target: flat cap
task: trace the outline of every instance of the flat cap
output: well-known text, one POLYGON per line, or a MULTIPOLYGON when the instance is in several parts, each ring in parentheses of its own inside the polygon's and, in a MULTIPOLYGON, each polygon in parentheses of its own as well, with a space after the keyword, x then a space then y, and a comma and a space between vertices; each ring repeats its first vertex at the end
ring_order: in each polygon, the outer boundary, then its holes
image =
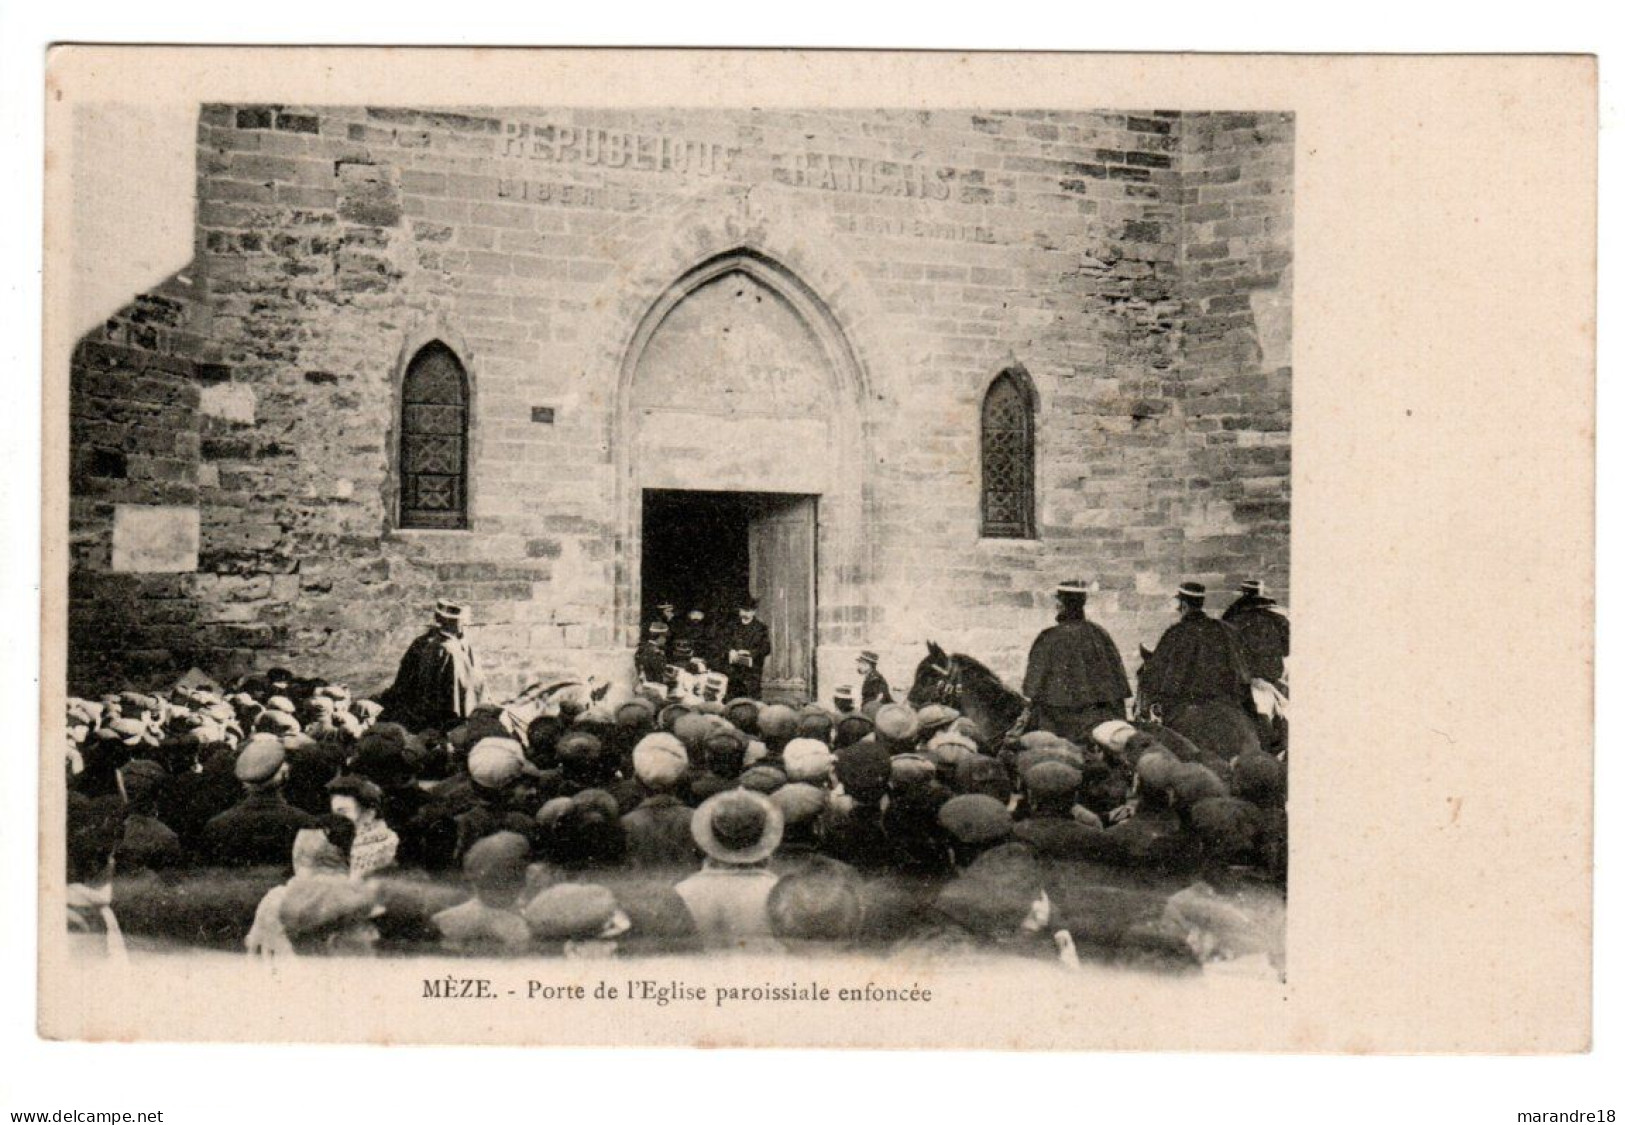
POLYGON ((772 766, 758 764, 746 769, 739 777, 739 787, 766 795, 772 793, 787 783, 787 778, 784 772, 772 766))
POLYGON ((890 779, 890 754, 869 736, 843 749, 837 754, 835 768, 836 778, 849 790, 860 789, 869 790, 885 786, 890 779))
POLYGON ((764 738, 789 739, 796 734, 799 724, 799 715, 795 710, 785 704, 770 704, 760 709, 757 716, 757 731, 764 738))
POLYGON ((1034 799, 1051 799, 1075 794, 1082 783, 1082 773, 1071 766, 1057 761, 1044 761, 1023 772, 1022 778, 1025 788, 1034 799))
POLYGON ((890 703, 880 707, 874 716, 875 734, 893 742, 903 742, 914 738, 919 732, 918 717, 913 709, 904 704, 890 703))
POLYGON ((1007 839, 1011 834, 1013 822, 1008 809, 994 798, 980 793, 956 795, 942 806, 938 814, 939 824, 960 843, 978 845, 1007 839))
POLYGON ((904 753, 892 757, 890 761, 890 784, 895 789, 910 788, 927 784, 936 778, 936 768, 929 758, 917 753, 904 753))
POLYGON ((480 740, 470 750, 467 763, 469 775, 481 786, 492 789, 501 789, 528 773, 533 775, 538 772, 526 760, 523 747, 518 741, 510 738, 487 737, 480 740))
POLYGON ((483 837, 470 846, 464 857, 463 870, 465 877, 476 886, 485 886, 503 883, 522 882, 530 856, 530 846, 524 836, 512 831, 500 831, 483 837))
POLYGON ((378 916, 384 909, 376 901, 374 887, 335 875, 296 878, 287 883, 277 916, 289 938, 313 937, 342 929, 351 924, 378 916))
POLYGON ((668 732, 654 732, 643 737, 634 748, 632 756, 634 774, 638 780, 652 788, 667 789, 677 785, 689 768, 688 750, 678 738, 668 732))
POLYGON ((548 940, 589 940, 600 936, 619 908, 613 893, 605 887, 595 884, 559 883, 541 892, 524 908, 522 915, 534 936, 548 940))
POLYGON ((769 799, 780 809, 786 826, 794 826, 815 819, 823 813, 828 803, 828 791, 818 786, 800 782, 792 782, 779 788, 769 795, 769 799))
POLYGON ((248 784, 261 784, 274 777, 286 761, 286 751, 280 738, 273 735, 261 733, 253 736, 244 742, 238 753, 234 766, 234 773, 238 780, 248 784))
POLYGON ((790 741, 786 746, 783 753, 785 772, 790 781, 821 783, 829 777, 834 765, 834 754, 824 742, 807 738, 798 738, 790 741))
POLYGON ((1137 733, 1137 728, 1124 720, 1109 720, 1092 728, 1090 732, 1091 737, 1099 746, 1119 753, 1124 750, 1129 739, 1137 733))
POLYGON ((1146 788, 1156 791, 1166 791, 1172 786, 1175 771, 1182 763, 1170 752, 1160 748, 1143 753, 1136 763, 1135 767, 1142 789, 1146 788))

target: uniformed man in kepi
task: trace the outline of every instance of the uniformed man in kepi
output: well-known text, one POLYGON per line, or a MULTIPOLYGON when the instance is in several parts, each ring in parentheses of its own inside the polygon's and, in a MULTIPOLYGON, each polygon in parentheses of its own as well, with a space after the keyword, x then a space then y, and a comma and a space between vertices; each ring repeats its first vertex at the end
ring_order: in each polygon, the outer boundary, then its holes
POLYGON ((1119 651, 1106 631, 1086 618, 1087 588, 1082 581, 1067 581, 1057 586, 1057 623, 1041 632, 1030 651, 1022 690, 1032 706, 1031 730, 1046 730, 1081 745, 1095 725, 1108 720, 1125 718, 1125 700, 1132 694, 1119 651))
POLYGON ((757 616, 758 602, 753 596, 745 595, 737 606, 737 618, 721 630, 716 645, 718 655, 725 663, 724 668, 728 676, 727 699, 742 697, 760 699, 763 666, 771 652, 770 636, 766 626, 757 616))
POLYGON ((676 604, 674 599, 667 597, 656 604, 657 620, 663 623, 667 628, 668 632, 676 626, 676 604))
POLYGON ((401 662, 394 684, 379 698, 384 710, 380 720, 397 722, 414 732, 430 729, 446 731, 462 723, 480 702, 484 683, 473 652, 464 635, 468 612, 465 606, 443 599, 436 602, 433 626, 412 643, 401 662))
POLYGON ((646 636, 634 657, 640 683, 664 683, 668 660, 666 650, 669 633, 669 627, 665 621, 657 619, 648 624, 646 636))
POLYGON ((1281 612, 1275 599, 1264 595, 1262 582, 1255 578, 1243 581, 1238 588, 1239 596, 1225 611, 1220 619, 1231 624, 1239 633, 1252 674, 1269 680, 1280 690, 1285 691, 1285 658, 1290 654, 1290 624, 1288 618, 1281 612))
POLYGON ((858 674, 862 677, 861 690, 860 709, 876 701, 882 704, 894 702, 887 680, 878 670, 879 657, 877 652, 870 650, 862 650, 857 660, 858 674))
POLYGON ((1229 702, 1252 714, 1251 677, 1247 657, 1237 630, 1228 623, 1208 616, 1205 610, 1206 586, 1188 581, 1180 586, 1175 600, 1181 619, 1166 631, 1153 652, 1147 653, 1138 677, 1143 704, 1159 707, 1164 721, 1175 722, 1180 708, 1193 703, 1229 702))

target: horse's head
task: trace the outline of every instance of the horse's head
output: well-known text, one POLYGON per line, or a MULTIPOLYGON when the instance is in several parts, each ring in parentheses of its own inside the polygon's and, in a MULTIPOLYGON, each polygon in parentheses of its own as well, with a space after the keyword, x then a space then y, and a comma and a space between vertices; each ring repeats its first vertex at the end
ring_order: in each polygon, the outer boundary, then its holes
POLYGON ((907 700, 910 706, 917 708, 942 700, 951 679, 953 670, 953 657, 933 641, 927 641, 928 654, 917 666, 907 700))

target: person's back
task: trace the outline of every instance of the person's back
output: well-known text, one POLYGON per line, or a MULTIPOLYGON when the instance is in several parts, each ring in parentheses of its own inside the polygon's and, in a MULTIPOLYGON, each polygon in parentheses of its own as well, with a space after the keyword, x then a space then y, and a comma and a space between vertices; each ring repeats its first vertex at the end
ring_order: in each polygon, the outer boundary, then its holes
POLYGON ((509 955, 527 949, 531 940, 530 929, 516 906, 524 886, 530 854, 529 842, 516 832, 500 831, 477 841, 467 852, 463 865, 464 876, 474 896, 465 903, 433 914, 430 922, 439 933, 441 947, 450 952, 471 956, 509 955))
POLYGON ((693 840, 690 829, 693 812, 671 793, 655 793, 646 798, 621 820, 626 834, 626 857, 629 868, 646 871, 692 871, 699 865, 701 854, 693 840))
POLYGON ((763 951, 775 946, 767 904, 768 898, 779 877, 766 867, 724 864, 708 861, 700 871, 677 884, 675 889, 687 907, 705 948, 711 951, 763 951))
POLYGON ((523 918, 515 910, 488 905, 475 898, 461 905, 436 913, 431 920, 441 937, 441 947, 445 950, 467 956, 482 957, 509 955, 524 950, 530 943, 530 932, 523 918))
POLYGON ((1181 616, 1163 635, 1140 671, 1141 694, 1146 702, 1162 706, 1169 713, 1189 703, 1220 701, 1248 710, 1251 706, 1250 675, 1245 651, 1234 626, 1208 616, 1204 611, 1205 587, 1193 582, 1182 585, 1177 599, 1181 616))
POLYGON ((236 805, 212 818, 204 827, 198 838, 197 851, 202 862, 219 866, 279 865, 286 862, 295 836, 301 829, 315 827, 318 822, 316 817, 287 803, 277 791, 252 792, 236 805))
POLYGON ((1239 636, 1247 655, 1249 666, 1254 675, 1267 679, 1278 686, 1284 682, 1285 659, 1290 653, 1290 626, 1288 620, 1273 608, 1274 602, 1266 599, 1269 604, 1255 606, 1229 619, 1239 636))
POLYGON ((687 907, 705 949, 715 951, 776 951, 767 902, 778 876, 766 866, 783 837, 783 815, 773 803, 758 793, 741 788, 713 796, 696 810, 691 824, 692 837, 707 857, 702 870, 677 884, 675 889, 687 907))
POLYGON ((861 801, 843 802, 831 808, 820 849, 823 854, 865 873, 873 873, 889 870, 894 858, 894 849, 884 823, 884 815, 879 799, 861 801))
POLYGON ((1088 824, 1069 815, 1055 814, 1042 814, 1017 822, 1012 831, 1013 838, 1031 846, 1040 859, 1068 861, 1080 860, 1098 863, 1113 863, 1117 856, 1116 848, 1103 827, 1088 824))

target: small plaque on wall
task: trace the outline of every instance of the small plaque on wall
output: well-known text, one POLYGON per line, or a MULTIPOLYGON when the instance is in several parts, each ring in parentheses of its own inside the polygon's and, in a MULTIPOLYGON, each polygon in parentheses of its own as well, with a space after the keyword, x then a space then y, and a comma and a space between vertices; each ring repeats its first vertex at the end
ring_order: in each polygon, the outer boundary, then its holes
POLYGON ((555 409, 550 406, 532 406, 531 411, 531 419, 533 423, 548 424, 553 424, 555 419, 555 409))

